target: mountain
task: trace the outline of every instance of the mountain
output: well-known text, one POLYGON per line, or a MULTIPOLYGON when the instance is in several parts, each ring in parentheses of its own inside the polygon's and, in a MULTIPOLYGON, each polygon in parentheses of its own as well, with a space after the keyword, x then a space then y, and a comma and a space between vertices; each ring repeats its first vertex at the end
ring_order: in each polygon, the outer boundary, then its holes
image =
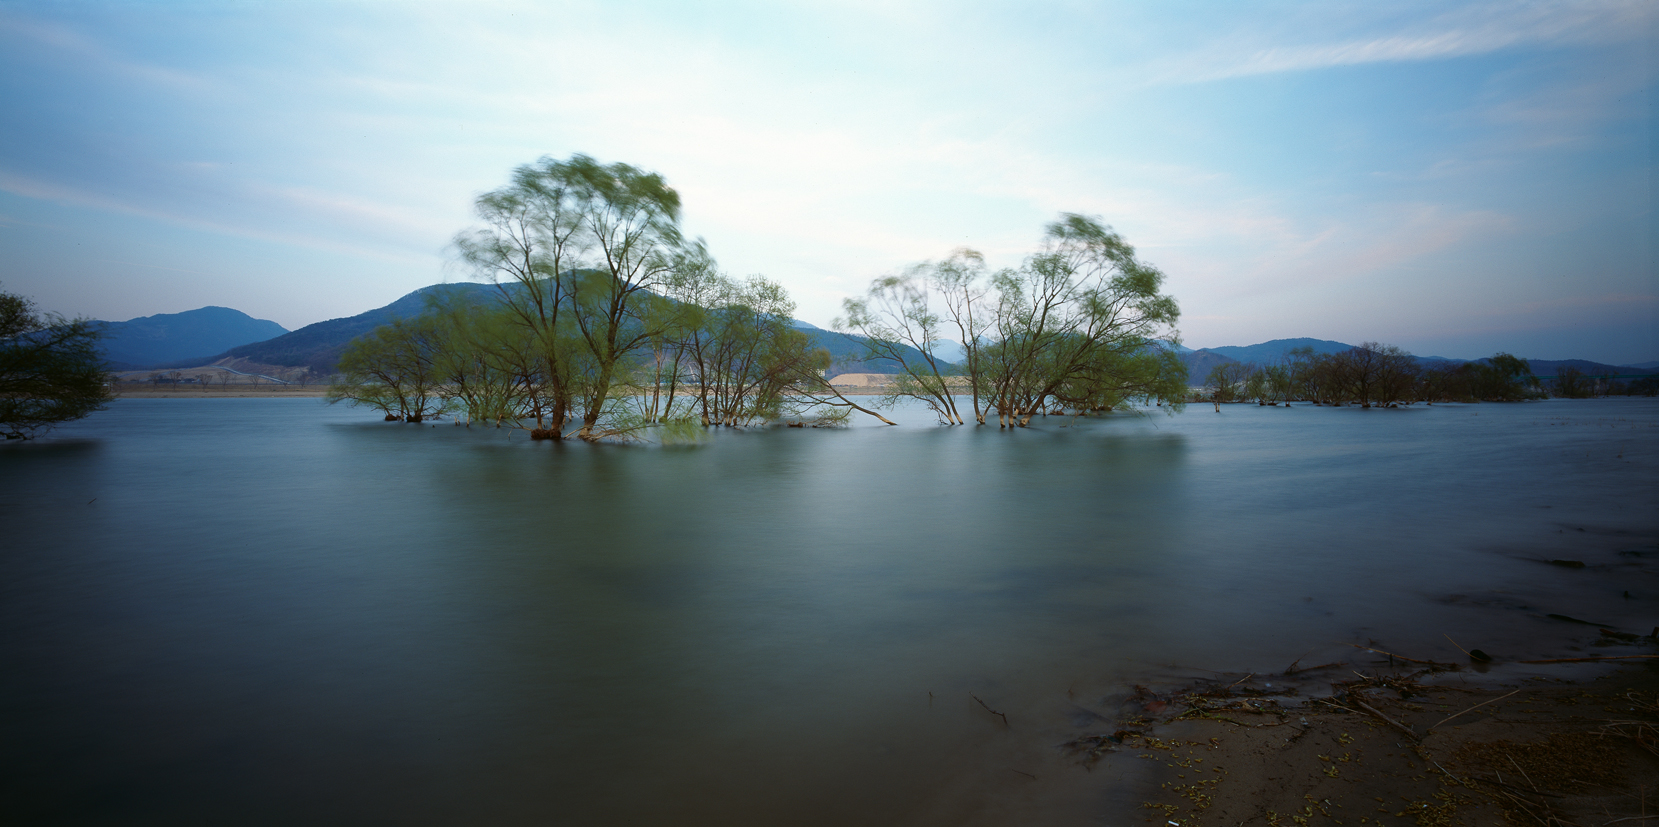
POLYGON ((1645 369, 1646 370, 1659 369, 1659 361, 1650 361, 1646 362, 1619 366, 1625 368, 1645 369))
POLYGON ((1287 356, 1291 350, 1302 347, 1311 347, 1316 354, 1341 353, 1350 350, 1355 346, 1333 341, 1308 338, 1279 339, 1248 346, 1226 346, 1202 349, 1234 361, 1255 363, 1264 365, 1279 361, 1287 356))
MULTIPOLYGON (((388 305, 353 316, 316 323, 268 340, 233 348, 205 361, 236 359, 264 365, 306 367, 318 374, 332 374, 347 344, 353 339, 395 318, 411 318, 425 311, 429 298, 447 301, 457 299, 487 300, 494 296, 495 286, 478 283, 453 283, 434 285, 411 292, 388 305)), ((832 376, 844 373, 891 373, 897 370, 895 365, 882 361, 860 361, 855 358, 864 352, 860 337, 822 329, 805 322, 791 320, 792 325, 811 336, 814 345, 829 350, 835 361, 829 371, 832 376)), ((910 354, 919 357, 919 351, 910 354)))
POLYGON ((151 315, 122 322, 98 322, 103 331, 102 345, 108 362, 117 369, 133 369, 189 360, 199 365, 211 356, 239 346, 266 340, 288 333, 287 329, 272 321, 256 319, 240 311, 225 307, 210 306, 179 313, 151 315))
POLYGON ((1553 377, 1558 375, 1560 370, 1565 367, 1574 367, 1587 375, 1593 375, 1603 373, 1614 375, 1653 375, 1656 371, 1652 368, 1645 368, 1638 366, 1616 366, 1576 359, 1562 360, 1543 360, 1529 359, 1526 360, 1534 375, 1540 377, 1553 377))
POLYGON ((1213 368, 1217 365, 1240 361, 1217 352, 1213 349, 1200 349, 1180 354, 1182 362, 1186 365, 1189 384, 1203 383, 1213 368))
MULTIPOLYGON (((860 360, 866 352, 862 336, 822 329, 808 323, 791 319, 791 326, 808 334, 812 339, 811 346, 825 348, 832 356, 832 365, 826 372, 829 377, 850 373, 864 373, 891 374, 899 372, 900 368, 896 363, 886 360, 860 360)), ((923 358, 919 350, 906 346, 904 350, 906 359, 919 364, 923 358)))
POLYGON ((260 364, 309 368, 317 374, 331 375, 348 342, 395 318, 412 318, 424 312, 429 297, 445 300, 461 297, 483 298, 492 294, 495 288, 481 283, 455 283, 434 285, 411 292, 388 305, 349 317, 318 322, 268 340, 231 348, 210 361, 228 358, 241 359, 260 364))

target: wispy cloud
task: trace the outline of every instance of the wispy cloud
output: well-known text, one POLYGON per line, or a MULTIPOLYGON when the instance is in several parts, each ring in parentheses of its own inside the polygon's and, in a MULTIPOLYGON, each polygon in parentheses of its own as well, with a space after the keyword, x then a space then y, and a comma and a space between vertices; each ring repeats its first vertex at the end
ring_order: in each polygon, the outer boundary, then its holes
POLYGON ((342 242, 312 234, 261 228, 256 222, 207 219, 193 212, 170 209, 144 198, 128 199, 115 194, 93 191, 42 180, 0 169, 0 191, 66 206, 83 207, 149 219, 187 228, 334 253, 398 262, 428 264, 429 258, 382 247, 342 242))
POLYGON ((209 91, 218 85, 209 78, 196 74, 128 58, 101 42, 63 25, 0 13, 0 37, 22 38, 62 53, 76 62, 107 76, 130 79, 179 91, 209 91))
POLYGON ((1520 46, 1628 41, 1648 37, 1655 8, 1644 0, 1613 0, 1609 2, 1499 3, 1460 9, 1398 31, 1329 42, 1263 46, 1236 43, 1185 55, 1155 73, 1163 82, 1201 82, 1257 75, 1315 70, 1375 63, 1436 60, 1490 53, 1520 46))

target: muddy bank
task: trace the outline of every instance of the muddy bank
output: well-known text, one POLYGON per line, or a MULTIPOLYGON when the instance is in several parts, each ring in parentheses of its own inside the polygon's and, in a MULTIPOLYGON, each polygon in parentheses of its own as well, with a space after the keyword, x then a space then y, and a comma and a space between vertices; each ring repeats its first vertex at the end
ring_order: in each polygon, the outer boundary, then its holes
POLYGON ((1380 655, 1271 675, 1223 675, 1175 688, 1139 687, 1118 701, 1117 729, 1084 735, 1064 746, 1080 762, 1123 782, 1110 806, 1112 816, 1168 825, 1294 825, 1323 824, 1442 825, 1531 824, 1548 825, 1633 824, 1659 818, 1659 664, 1651 638, 1634 641, 1615 640, 1579 657, 1623 658, 1585 663, 1524 665, 1510 678, 1440 664, 1416 663, 1380 655), (1552 667, 1558 674, 1518 674, 1552 667))

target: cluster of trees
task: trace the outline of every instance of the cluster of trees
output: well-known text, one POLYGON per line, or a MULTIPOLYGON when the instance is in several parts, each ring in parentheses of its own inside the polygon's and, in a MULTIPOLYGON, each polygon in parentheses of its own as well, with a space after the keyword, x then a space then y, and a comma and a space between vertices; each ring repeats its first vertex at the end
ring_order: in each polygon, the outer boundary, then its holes
POLYGON ((701 242, 683 238, 678 227, 680 197, 659 175, 578 155, 564 161, 547 158, 515 170, 509 185, 479 197, 475 207, 483 225, 455 238, 457 254, 476 276, 498 287, 489 301, 438 300, 420 317, 395 321, 351 342, 342 357, 330 398, 379 408, 390 418, 416 422, 443 411, 497 425, 532 420, 534 438, 629 438, 652 426, 741 425, 788 415, 811 416, 815 424, 838 424, 857 404, 836 393, 823 378, 830 356, 790 323, 795 307, 780 286, 759 276, 740 281, 721 273, 701 242))
POLYGON ((1253 401, 1264 404, 1294 401, 1309 401, 1321 404, 1355 404, 1366 407, 1427 402, 1519 401, 1544 395, 1527 362, 1504 352, 1482 361, 1424 366, 1399 347, 1366 342, 1343 353, 1317 354, 1310 348, 1297 348, 1275 365, 1228 363, 1214 367, 1205 382, 1209 398, 1216 402, 1253 401))
POLYGON ((83 319, 69 320, 57 315, 39 312, 30 300, 18 295, 0 291, 0 431, 7 439, 32 438, 58 424, 77 419, 103 408, 112 397, 98 343, 101 328, 93 322, 83 319))
POLYGON ((887 401, 909 398, 923 402, 948 424, 967 423, 958 396, 966 396, 973 421, 982 425, 994 414, 1000 427, 1025 426, 1037 414, 1107 410, 1130 401, 1154 401, 1178 408, 1186 396, 1187 376, 1184 364, 1164 342, 1177 342, 1178 304, 1161 292, 1163 276, 1157 269, 1138 260, 1132 247, 1108 227, 1089 217, 1067 213, 1047 227, 1041 247, 1020 266, 990 273, 981 254, 965 247, 943 261, 920 263, 899 274, 875 280, 864 297, 847 300, 836 328, 861 335, 866 347, 865 360, 884 360, 899 368, 887 401), (962 354, 954 365, 940 356, 940 349, 960 343, 962 354))
MULTIPOLYGON (((488 300, 438 299, 419 317, 395 321, 353 341, 344 352, 330 399, 375 407, 391 418, 417 422, 441 412, 496 425, 534 421, 534 438, 626 439, 649 427, 739 426, 790 416, 810 417, 816 425, 840 424, 854 409, 890 421, 837 392, 823 377, 831 357, 791 323, 795 307, 781 286, 758 276, 740 280, 721 273, 700 240, 685 239, 678 229, 679 196, 656 174, 579 155, 564 161, 546 158, 516 170, 507 186, 479 197, 475 206, 482 225, 455 238, 456 254, 475 276, 498 287, 488 300)), ((969 250, 874 283, 867 298, 847 302, 843 328, 865 336, 866 358, 897 361, 902 378, 887 403, 906 396, 924 400, 948 422, 964 423, 955 395, 968 395, 976 423, 995 413, 1003 426, 1026 425, 1034 414, 1062 406, 1080 411, 1106 409, 1132 399, 1161 399, 1179 405, 1185 386, 1184 366, 1154 338, 1174 339, 1175 301, 1160 292, 1162 273, 1140 262, 1119 236, 1092 219, 1068 214, 1048 228, 1042 249, 1018 268, 989 273, 980 255, 969 250), (965 360, 955 366, 937 355, 948 332, 967 343, 965 360)))
POLYGON ((1550 389, 1555 396, 1566 398, 1589 398, 1614 395, 1635 395, 1652 396, 1659 395, 1659 375, 1651 375, 1625 382, 1618 380, 1610 370, 1602 368, 1587 372, 1573 365, 1564 365, 1558 369, 1557 376, 1550 382, 1550 389))

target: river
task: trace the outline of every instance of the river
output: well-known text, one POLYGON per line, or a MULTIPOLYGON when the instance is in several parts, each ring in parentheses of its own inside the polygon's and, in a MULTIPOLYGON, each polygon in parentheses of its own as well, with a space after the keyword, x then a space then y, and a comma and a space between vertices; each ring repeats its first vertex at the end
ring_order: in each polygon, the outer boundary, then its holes
POLYGON ((1659 623, 1659 400, 1611 399, 1388 409, 1230 406, 1086 420, 1039 419, 1027 430, 938 426, 924 410, 900 410, 900 426, 722 431, 694 447, 531 443, 521 431, 393 423, 313 399, 126 399, 31 444, 0 447, 0 799, 14 824, 837 824, 1094 823, 1114 806, 1111 776, 1087 773, 1057 748, 1128 684, 1219 671, 1276 670, 1365 643, 1447 660, 1460 656, 1445 637, 1507 657, 1563 657, 1580 629, 1547 617, 1556 613, 1643 632, 1659 623))

